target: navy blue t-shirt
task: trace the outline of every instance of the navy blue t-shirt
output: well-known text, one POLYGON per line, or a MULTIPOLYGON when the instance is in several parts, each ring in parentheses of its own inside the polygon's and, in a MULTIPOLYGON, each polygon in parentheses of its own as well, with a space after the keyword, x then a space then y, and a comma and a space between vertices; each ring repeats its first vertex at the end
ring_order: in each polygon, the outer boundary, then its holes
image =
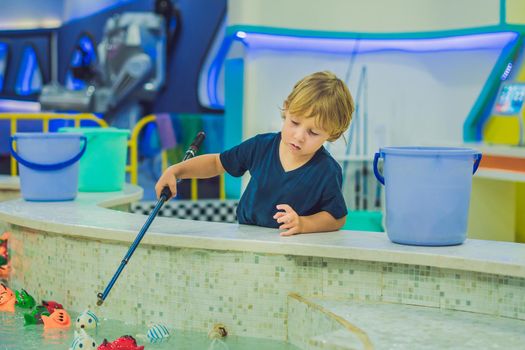
POLYGON ((270 133, 258 135, 220 154, 220 159, 223 166, 230 175, 237 177, 242 176, 246 171, 250 171, 251 179, 240 200, 237 210, 237 217, 240 224, 249 224, 267 227, 277 228, 281 225, 272 217, 277 212, 276 205, 281 204, 289 204, 299 216, 307 216, 323 211, 330 213, 334 218, 339 219, 347 214, 347 209, 342 193, 342 171, 340 166, 322 146, 307 163, 296 169, 287 172, 283 169, 279 156, 279 146, 281 138, 281 133, 270 133))

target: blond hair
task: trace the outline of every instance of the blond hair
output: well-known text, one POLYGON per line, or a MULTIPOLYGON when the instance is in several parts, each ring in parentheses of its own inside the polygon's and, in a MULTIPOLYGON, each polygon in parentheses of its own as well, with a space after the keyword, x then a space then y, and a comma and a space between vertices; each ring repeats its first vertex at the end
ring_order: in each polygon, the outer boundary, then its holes
POLYGON ((355 108, 353 99, 345 83, 332 73, 328 71, 312 73, 296 83, 292 91, 284 102, 283 107, 283 111, 287 111, 294 116, 309 118, 313 117, 316 118, 316 125, 330 134, 328 141, 334 141, 340 137, 348 128, 355 108))

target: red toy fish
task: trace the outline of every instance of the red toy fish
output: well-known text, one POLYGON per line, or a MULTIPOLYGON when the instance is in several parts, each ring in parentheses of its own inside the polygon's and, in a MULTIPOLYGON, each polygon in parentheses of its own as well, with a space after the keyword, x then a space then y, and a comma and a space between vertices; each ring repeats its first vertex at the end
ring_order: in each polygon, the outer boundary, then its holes
POLYGON ((7 248, 8 240, 10 233, 8 232, 4 232, 0 237, 0 268, 2 267, 7 268, 7 265, 9 261, 8 246, 7 248))
POLYGON ((51 315, 56 309, 63 309, 63 308, 62 304, 60 304, 54 301, 48 301, 42 300, 42 305, 46 307, 51 315))
POLYGON ((108 342, 105 338, 100 346, 96 350, 143 350, 145 346, 138 346, 135 339, 131 335, 126 335, 117 339, 112 342, 108 342))

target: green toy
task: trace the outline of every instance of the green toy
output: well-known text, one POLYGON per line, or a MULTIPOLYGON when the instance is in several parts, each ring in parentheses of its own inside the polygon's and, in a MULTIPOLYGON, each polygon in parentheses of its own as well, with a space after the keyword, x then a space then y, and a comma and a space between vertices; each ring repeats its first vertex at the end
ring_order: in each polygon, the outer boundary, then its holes
POLYGON ((31 325, 39 324, 43 324, 42 315, 50 316, 50 314, 46 307, 42 305, 39 305, 29 313, 24 313, 24 326, 31 325))
POLYGON ((35 300, 26 290, 22 289, 20 291, 15 291, 16 301, 15 305, 20 307, 23 308, 29 309, 33 308, 36 304, 35 300))

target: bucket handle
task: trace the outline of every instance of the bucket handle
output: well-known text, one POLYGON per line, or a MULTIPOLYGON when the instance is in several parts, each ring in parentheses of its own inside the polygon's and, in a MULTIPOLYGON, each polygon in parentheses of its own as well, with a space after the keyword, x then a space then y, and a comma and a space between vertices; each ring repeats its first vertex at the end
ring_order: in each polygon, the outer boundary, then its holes
POLYGON ((384 179, 384 177, 380 174, 378 169, 377 167, 379 158, 381 156, 379 152, 376 152, 374 158, 373 164, 373 168, 374 174, 378 181, 383 185, 385 184, 384 179))
MULTIPOLYGON (((378 161, 381 156, 379 152, 376 152, 374 158, 373 166, 374 174, 379 182, 383 185, 385 184, 384 179, 384 178, 379 172, 377 165, 378 165, 378 161)), ((483 153, 479 152, 473 155, 475 160, 473 167, 473 174, 475 174, 479 166, 480 162, 482 158, 482 154, 483 153)))
POLYGON ((43 164, 35 163, 28 161, 24 159, 14 150, 13 145, 13 141, 16 139, 11 135, 9 145, 10 151, 13 157, 21 164, 27 167, 35 170, 48 171, 52 171, 61 169, 71 165, 78 161, 81 158, 85 151, 87 146, 87 140, 85 136, 80 136, 81 141, 83 141, 83 145, 79 153, 72 158, 66 161, 58 163, 52 164, 43 164))
POLYGON ((474 155, 475 161, 473 168, 473 174, 475 174, 479 166, 480 162, 482 158, 482 154, 483 153, 479 152, 474 155))

